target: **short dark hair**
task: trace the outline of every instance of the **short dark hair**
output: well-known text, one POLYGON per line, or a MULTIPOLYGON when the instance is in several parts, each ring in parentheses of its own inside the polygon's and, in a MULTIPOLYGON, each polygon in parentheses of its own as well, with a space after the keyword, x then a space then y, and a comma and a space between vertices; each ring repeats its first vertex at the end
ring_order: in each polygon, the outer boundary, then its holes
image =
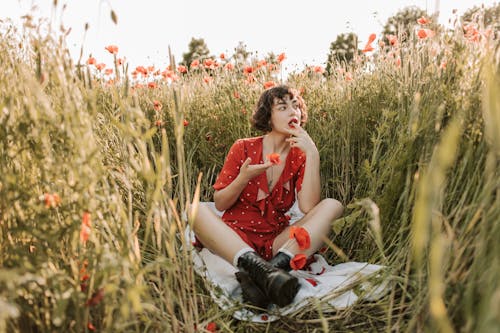
POLYGON ((307 108, 303 99, 297 90, 284 85, 278 86, 265 90, 261 95, 252 116, 251 123, 253 128, 267 133, 272 130, 271 123, 271 117, 272 109, 275 98, 282 99, 287 95, 288 95, 292 98, 296 97, 298 101, 298 105, 301 111, 301 126, 305 124, 307 120, 307 108))

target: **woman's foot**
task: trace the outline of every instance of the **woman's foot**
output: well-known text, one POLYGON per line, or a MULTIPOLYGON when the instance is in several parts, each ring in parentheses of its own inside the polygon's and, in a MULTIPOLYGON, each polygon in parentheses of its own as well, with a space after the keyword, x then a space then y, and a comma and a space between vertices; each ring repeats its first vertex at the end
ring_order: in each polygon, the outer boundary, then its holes
POLYGON ((260 308, 266 309, 270 302, 269 298, 265 294, 251 279, 247 272, 243 271, 239 271, 235 273, 237 279, 240 284, 242 291, 242 297, 244 302, 260 308))
POLYGON ((256 252, 247 252, 239 257, 238 262, 238 268, 244 272, 246 272, 253 282, 262 290, 272 303, 274 303, 281 307, 285 306, 291 303, 298 291, 300 286, 297 278, 293 276, 281 269, 275 267, 270 263, 263 259, 256 252))
POLYGON ((283 252, 279 252, 268 262, 273 266, 282 269, 288 273, 291 269, 290 263, 291 257, 287 254, 283 252))

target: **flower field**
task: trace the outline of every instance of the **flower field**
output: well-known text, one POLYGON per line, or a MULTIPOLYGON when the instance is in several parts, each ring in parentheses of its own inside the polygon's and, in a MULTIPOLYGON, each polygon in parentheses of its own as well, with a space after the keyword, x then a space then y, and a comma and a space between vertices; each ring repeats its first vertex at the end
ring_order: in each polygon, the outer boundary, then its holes
POLYGON ((108 45, 109 59, 83 58, 75 62, 65 47, 64 37, 47 33, 27 17, 23 30, 0 24, 0 305, 0 332, 309 332, 328 331, 384 332, 497 332, 500 326, 500 64, 499 32, 475 22, 449 29, 429 28, 425 19, 415 23, 414 33, 406 37, 391 35, 387 44, 374 33, 354 62, 333 64, 334 71, 328 75, 322 66, 312 66, 285 76, 282 69, 287 60, 284 52, 273 58, 242 61, 226 53, 180 65, 172 57, 168 69, 146 65, 131 68, 116 45, 108 45), (293 316, 268 324, 240 322, 214 304, 203 280, 193 272, 190 249, 182 235, 200 201, 212 201, 212 185, 230 146, 237 138, 260 135, 251 129, 249 119, 262 90, 283 83, 298 88, 308 105, 309 120, 305 128, 317 144, 321 158, 322 195, 338 199, 347 207, 344 217, 332 223, 333 232, 324 255, 334 264, 352 260, 387 265, 384 278, 391 282, 390 292, 378 301, 357 303, 347 309, 321 312, 326 300, 316 300, 293 316))

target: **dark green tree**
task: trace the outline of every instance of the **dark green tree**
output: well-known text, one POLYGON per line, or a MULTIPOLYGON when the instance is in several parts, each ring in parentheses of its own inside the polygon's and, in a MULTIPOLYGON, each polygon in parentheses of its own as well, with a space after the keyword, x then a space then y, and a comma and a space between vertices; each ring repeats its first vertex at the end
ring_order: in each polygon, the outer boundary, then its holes
POLYGON ((181 64, 189 66, 192 61, 196 59, 202 60, 207 58, 210 52, 203 38, 192 38, 188 46, 188 52, 183 54, 183 59, 181 64))
POLYGON ((337 36, 336 40, 330 44, 330 50, 327 61, 326 70, 327 74, 332 74, 332 68, 333 64, 338 63, 348 63, 352 61, 355 54, 359 54, 357 43, 358 38, 356 34, 351 32, 352 33, 343 33, 337 36))
POLYGON ((491 5, 490 7, 481 7, 475 6, 467 11, 461 16, 460 21, 464 24, 473 22, 478 23, 480 28, 491 27, 494 32, 497 33, 500 31, 500 3, 491 5))
POLYGON ((417 24, 417 20, 421 17, 425 17, 429 19, 429 25, 432 25, 435 20, 428 15, 425 10, 415 6, 410 6, 404 8, 389 18, 384 26, 382 34, 383 40, 386 44, 388 43, 387 36, 389 34, 398 36, 398 37, 401 42, 405 41, 412 31, 417 24))

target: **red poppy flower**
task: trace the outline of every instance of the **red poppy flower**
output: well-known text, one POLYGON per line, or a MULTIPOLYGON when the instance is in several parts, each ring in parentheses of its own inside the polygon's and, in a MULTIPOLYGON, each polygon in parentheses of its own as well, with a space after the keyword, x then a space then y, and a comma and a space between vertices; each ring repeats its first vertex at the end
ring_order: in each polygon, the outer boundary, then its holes
POLYGON ((419 29, 417 33, 418 37, 421 39, 430 38, 434 36, 435 34, 435 32, 433 30, 429 29, 419 29))
POLYGON ((421 16, 418 20, 417 18, 417 23, 421 25, 425 25, 430 22, 429 21, 427 18, 426 18, 422 16, 422 18, 421 16))
POLYGON ((91 277, 87 274, 86 274, 82 276, 80 280, 81 281, 80 285, 81 289, 81 291, 85 293, 86 292, 88 288, 88 284, 86 283, 90 278, 91 277))
POLYGON ((251 74, 249 74, 246 79, 245 82, 247 84, 251 84, 255 82, 255 77, 251 74))
POLYGON ((118 47, 115 45, 108 45, 110 46, 106 46, 105 48, 109 53, 113 54, 117 54, 118 52, 118 47))
POLYGON ((88 289, 88 284, 86 283, 82 283, 84 282, 80 283, 80 289, 82 293, 86 293, 88 289))
POLYGON ((224 69, 228 70, 232 70, 234 69, 234 65, 231 63, 227 63, 224 65, 224 69))
POLYGON ((146 68, 142 66, 137 66, 135 70, 136 72, 140 73, 144 76, 145 76, 149 73, 148 72, 146 68))
POLYGON ((161 127, 164 123, 161 119, 157 120, 156 120, 155 124, 157 127, 161 127))
POLYGON ((266 321, 269 319, 268 315, 263 314, 262 316, 261 314, 261 320, 266 321))
POLYGON ((215 322, 211 322, 207 324, 206 329, 208 331, 213 333, 216 332, 217 328, 217 324, 215 322))
POLYGON ((273 81, 267 81, 265 82, 264 83, 264 88, 267 89, 271 88, 272 87, 276 86, 275 82, 273 81))
POLYGON ((87 61, 87 64, 90 65, 95 65, 96 63, 96 59, 93 57, 89 57, 87 61))
POLYGON ((463 27, 465 34, 464 32, 464 37, 468 39, 469 41, 473 41, 475 42, 479 41, 480 37, 480 33, 476 26, 473 24, 471 23, 463 27))
POLYGON ((187 67, 183 65, 179 65, 177 68, 178 72, 181 73, 187 73, 187 67))
POLYGON ((199 60, 196 59, 192 61, 190 65, 190 68, 196 68, 198 67, 200 63, 199 60))
POLYGON ((367 44, 362 51, 364 53, 373 51, 375 49, 369 44, 367 44))
POLYGON ((95 331, 96 329, 92 323, 90 322, 88 322, 87 327, 90 331, 95 331))
POLYGON ((109 75, 113 74, 113 70, 112 68, 108 68, 106 69, 105 70, 105 75, 109 75))
POLYGON ((101 288, 100 289, 93 293, 90 299, 89 298, 85 304, 87 306, 94 306, 100 303, 104 297, 104 290, 105 289, 101 288))
POLYGON ((369 35, 369 38, 362 52, 366 53, 367 52, 373 51, 374 49, 371 45, 376 38, 376 34, 373 33, 369 35))
POLYGON ((286 59, 286 57, 285 53, 282 53, 278 55, 277 58, 278 62, 280 63, 286 59))
POLYGON ((57 206, 61 203, 61 199, 57 193, 53 193, 52 198, 53 196, 53 201, 55 205, 56 206, 57 206))
POLYGON ((367 43, 371 44, 376 38, 376 34, 374 33, 373 33, 369 35, 368 41, 367 43))
POLYGON ((240 99, 241 97, 241 96, 239 92, 238 91, 234 91, 233 96, 235 97, 233 98, 240 99))
POLYGON ((186 118, 183 122, 183 126, 185 126, 185 127, 189 125, 189 121, 186 120, 186 118))
POLYGON ((313 69, 314 72, 317 73, 322 74, 326 71, 325 70, 322 66, 315 66, 313 69))
POLYGON ((81 264, 80 272, 81 276, 82 274, 86 274, 87 271, 86 270, 88 266, 88 260, 86 259, 85 258, 81 264))
POLYGON ((90 217, 91 219, 90 213, 86 212, 84 212, 82 218, 81 228, 80 235, 80 240, 83 245, 85 245, 88 240, 89 236, 91 232, 91 222, 90 217))
POLYGON ((160 111, 162 108, 162 103, 160 101, 156 100, 153 101, 154 110, 156 111, 160 111))
POLYGON ((214 69, 216 66, 216 64, 214 60, 209 58, 207 60, 206 58, 203 62, 204 67, 208 69, 214 69))
POLYGON ((106 67, 106 64, 102 63, 98 63, 100 64, 95 64, 96 69, 100 71, 106 67))
POLYGON ((251 66, 245 66, 243 70, 244 74, 249 74, 253 72, 253 67, 251 66))
POLYGON ((60 204, 61 200, 58 194, 56 193, 51 194, 49 193, 45 193, 44 195, 40 197, 41 201, 43 201, 47 209, 48 208, 54 208, 58 206, 60 204))
POLYGON ((224 60, 226 57, 224 53, 221 53, 219 57, 220 57, 220 59, 224 60))
POLYGON ((157 88, 157 83, 155 82, 149 82, 148 84, 148 88, 153 89, 157 88))
POLYGON ((272 153, 270 154, 269 154, 265 157, 273 164, 279 164, 281 163, 280 158, 280 154, 276 153, 272 153))
POLYGON ((166 70, 161 72, 162 77, 167 80, 170 79, 172 79, 175 74, 174 72, 167 69, 166 70))
POLYGON ((124 62, 122 58, 117 58, 116 60, 116 64, 119 66, 123 64, 123 62, 124 62))
POLYGON ((259 68, 263 67, 267 65, 267 61, 264 59, 265 60, 260 60, 257 65, 258 69, 259 68))
POLYGON ((307 261, 307 257, 303 254, 296 254, 290 261, 290 267, 294 270, 298 270, 302 269, 305 265, 307 261))
POLYGON ((289 238, 295 238, 297 242, 300 249, 303 250, 309 249, 310 245, 310 236, 308 232, 305 228, 292 226, 290 230, 289 238))
POLYGON ((397 36, 390 34, 386 36, 391 46, 396 46, 398 41, 397 36))
POLYGON ((398 56, 396 59, 396 66, 399 67, 401 66, 401 58, 398 56))

